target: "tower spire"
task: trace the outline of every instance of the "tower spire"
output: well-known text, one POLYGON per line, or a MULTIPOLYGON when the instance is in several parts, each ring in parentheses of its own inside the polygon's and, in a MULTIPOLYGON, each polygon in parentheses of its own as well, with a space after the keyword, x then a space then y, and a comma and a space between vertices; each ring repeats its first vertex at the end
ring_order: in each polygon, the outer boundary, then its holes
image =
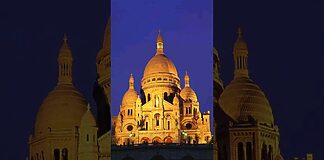
POLYGON ((187 71, 186 70, 185 78, 184 76, 185 82, 185 87, 190 87, 190 78, 187 71))
POLYGON ((129 80, 129 89, 134 89, 134 78, 132 74, 131 73, 129 80))
POLYGON ((72 63, 73 61, 72 52, 69 46, 68 42, 68 38, 66 33, 64 34, 63 43, 60 49, 58 57, 59 74, 58 77, 58 84, 72 84, 72 63))
POLYGON ((235 78, 240 77, 249 77, 248 72, 248 48, 246 43, 243 38, 243 34, 241 29, 239 26, 238 31, 238 36, 236 42, 235 42, 233 51, 235 67, 234 76, 235 78))
POLYGON ((160 30, 159 29, 157 38, 156 42, 157 46, 157 50, 156 54, 164 54, 163 46, 164 48, 163 43, 163 38, 160 30))

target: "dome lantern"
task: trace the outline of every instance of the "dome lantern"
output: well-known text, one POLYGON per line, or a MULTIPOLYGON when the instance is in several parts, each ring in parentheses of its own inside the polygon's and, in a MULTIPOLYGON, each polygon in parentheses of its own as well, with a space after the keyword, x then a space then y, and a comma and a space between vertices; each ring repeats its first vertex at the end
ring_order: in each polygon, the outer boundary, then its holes
POLYGON ((156 39, 157 50, 156 54, 164 54, 163 47, 164 47, 163 44, 163 38, 161 33, 159 29, 158 33, 157 40, 156 39))
POLYGON ((59 71, 58 80, 58 84, 72 84, 72 63, 73 61, 72 52, 69 46, 68 41, 67 34, 64 34, 64 37, 62 46, 59 52, 58 61, 59 71))
POLYGON ((186 70, 185 78, 184 76, 185 83, 185 87, 190 87, 190 82, 189 81, 190 79, 188 74, 186 70))
POLYGON ((131 73, 129 80, 129 89, 134 89, 134 78, 132 74, 131 73))
POLYGON ((244 41, 241 28, 238 28, 238 36, 236 42, 235 42, 233 51, 235 67, 234 77, 249 77, 248 72, 248 50, 246 42, 244 41))

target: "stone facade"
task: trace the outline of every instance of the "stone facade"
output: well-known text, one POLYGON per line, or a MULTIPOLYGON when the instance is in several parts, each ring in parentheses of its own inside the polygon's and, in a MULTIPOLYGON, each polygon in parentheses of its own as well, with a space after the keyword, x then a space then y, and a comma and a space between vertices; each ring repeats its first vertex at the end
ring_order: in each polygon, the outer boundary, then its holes
MULTIPOLYGON (((73 83, 72 76, 72 68, 73 60, 72 51, 68 43, 67 35, 65 35, 63 44, 59 52, 58 61, 58 66, 59 70, 58 75, 58 81, 57 85, 48 95, 44 100, 37 114, 34 131, 29 138, 29 160, 39 160, 43 159, 52 160, 111 160, 111 135, 109 127, 110 125, 110 111, 109 113, 110 108, 104 108, 108 113, 105 113, 107 120, 98 127, 97 123, 90 109, 90 106, 84 97, 76 88, 73 83), (98 132, 99 128, 102 132, 98 132)), ((100 104, 107 104, 103 107, 110 103, 110 59, 110 23, 108 23, 106 28, 103 46, 97 57, 97 73, 98 71, 97 88, 102 89, 102 94, 96 100, 101 100, 100 104)))
POLYGON ((203 144, 210 143, 211 139, 210 124, 210 113, 208 112, 201 113, 198 98, 194 91, 190 86, 189 76, 186 72, 185 78, 185 83, 184 88, 181 89, 180 84, 180 79, 178 76, 176 68, 172 61, 167 57, 163 51, 164 44, 160 31, 157 38, 157 48, 156 53, 147 64, 145 68, 143 77, 141 81, 141 90, 139 95, 135 90, 134 85, 135 80, 131 74, 129 81, 129 88, 124 95, 119 114, 113 118, 113 142, 118 145, 144 144, 147 143, 176 143, 199 144, 203 144))
MULTIPOLYGON (((265 95, 258 85, 249 77, 248 62, 248 50, 247 45, 243 38, 241 30, 239 30, 238 38, 235 43, 233 52, 235 68, 234 75, 234 79, 224 89, 216 86, 222 86, 222 84, 219 80, 219 73, 214 73, 214 105, 215 131, 216 143, 214 143, 214 160, 278 160, 283 159, 280 153, 279 143, 280 139, 278 126, 275 125, 271 107, 265 95)), ((217 57, 218 55, 216 49, 214 53, 217 57)), ((214 71, 218 69, 214 67, 214 71)))

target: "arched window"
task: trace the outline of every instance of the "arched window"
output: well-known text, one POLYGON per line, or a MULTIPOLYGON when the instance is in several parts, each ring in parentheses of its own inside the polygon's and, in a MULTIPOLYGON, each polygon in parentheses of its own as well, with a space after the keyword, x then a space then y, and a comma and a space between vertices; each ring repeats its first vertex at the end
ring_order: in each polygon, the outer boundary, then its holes
POLYGON ((60 160, 60 150, 58 149, 54 149, 54 160, 60 160))
POLYGON ((269 145, 268 158, 268 160, 273 160, 273 152, 272 154, 273 150, 271 145, 269 145))
POLYGON ((155 117, 156 125, 157 126, 159 126, 159 121, 160 115, 159 114, 155 114, 154 119, 155 117))
POLYGON ((263 142, 261 153, 261 160, 267 160, 267 145, 264 143, 263 142))
POLYGON ((130 145, 131 143, 131 141, 128 137, 127 139, 127 145, 130 145))
POLYGON ((89 140, 89 135, 87 133, 86 138, 87 143, 89 140))
POLYGON ((67 148, 64 148, 62 151, 62 159, 64 160, 68 160, 68 152, 67 148))
POLYGON ((149 129, 148 126, 149 128, 148 122, 145 122, 145 129, 148 130, 149 129))
POLYGON ((151 97, 149 93, 148 96, 148 101, 150 101, 151 97))
POLYGON ((164 92, 164 100, 169 101, 168 95, 167 92, 164 92))
POLYGON ((243 143, 241 142, 239 142, 237 148, 238 153, 237 151, 238 156, 238 160, 245 160, 245 156, 243 147, 243 143))
POLYGON ((170 121, 168 121, 167 124, 167 126, 168 124, 167 129, 170 130, 170 121))
POLYGON ((253 159, 252 156, 253 158, 252 144, 251 142, 247 142, 246 145, 246 154, 247 160, 253 160, 253 159))

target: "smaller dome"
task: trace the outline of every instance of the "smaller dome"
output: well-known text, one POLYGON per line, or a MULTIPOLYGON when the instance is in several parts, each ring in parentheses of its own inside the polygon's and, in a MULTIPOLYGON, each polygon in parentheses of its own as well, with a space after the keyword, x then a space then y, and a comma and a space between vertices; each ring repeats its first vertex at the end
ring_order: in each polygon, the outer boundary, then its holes
POLYGON ((129 80, 129 88, 124 95, 122 100, 122 104, 123 106, 126 105, 135 105, 136 101, 138 97, 138 93, 135 91, 134 86, 134 78, 132 74, 131 73, 129 80))
POLYGON ((190 99, 192 101, 197 101, 197 96, 194 90, 190 87, 185 87, 181 90, 180 94, 181 98, 185 99, 183 100, 188 100, 190 99))
POLYGON ((122 105, 134 105, 136 102, 138 96, 137 92, 133 89, 128 89, 124 95, 122 101, 122 105))
POLYGON ((237 51, 247 51, 248 49, 247 44, 244 40, 243 38, 241 29, 239 27, 238 32, 238 37, 234 45, 234 52, 237 51))
POLYGON ((185 87, 181 90, 180 95, 184 100, 186 100, 197 101, 197 97, 195 92, 194 91, 190 86, 190 78, 187 72, 186 73, 184 78, 185 82, 185 87))
POLYGON ((59 53, 59 57, 57 58, 67 58, 71 59, 70 58, 72 59, 72 52, 70 47, 68 43, 68 39, 67 34, 64 34, 64 42, 60 49, 59 53))
POLYGON ((95 127, 96 125, 96 121, 91 111, 90 112, 90 107, 88 104, 88 109, 85 113, 81 119, 81 125, 80 123, 81 128, 83 126, 90 126, 95 127))

